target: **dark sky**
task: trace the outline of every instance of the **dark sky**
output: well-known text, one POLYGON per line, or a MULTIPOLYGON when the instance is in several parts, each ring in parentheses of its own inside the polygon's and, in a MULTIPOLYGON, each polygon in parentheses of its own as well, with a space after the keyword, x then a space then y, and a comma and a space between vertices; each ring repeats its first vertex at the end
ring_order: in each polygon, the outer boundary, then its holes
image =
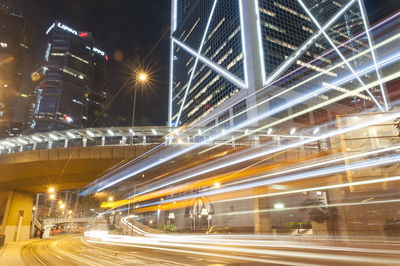
MULTIPOLYGON (((55 20, 59 20, 78 31, 87 31, 92 32, 96 40, 96 46, 107 52, 111 59, 106 70, 106 78, 107 90, 112 94, 116 93, 120 86, 128 79, 130 70, 128 66, 133 67, 137 66, 139 61, 148 53, 151 48, 160 38, 163 32, 169 29, 170 21, 170 0, 70 0, 66 1, 58 0, 9 0, 5 2, 13 9, 20 11, 27 19, 31 45, 31 61, 28 67, 29 73, 35 69, 34 59, 38 57, 44 44, 44 34, 47 29, 55 20), (119 62, 112 57, 116 52, 123 55, 123 60, 119 62)), ((153 78, 161 82, 153 82, 153 86, 140 92, 138 90, 136 106, 136 124, 143 125, 165 125, 167 120, 168 92, 169 42, 169 32, 144 63, 152 67, 155 71, 153 78)), ((113 103, 107 112, 110 116, 105 123, 113 125, 130 125, 133 95, 132 90, 127 87, 113 103)), ((25 89, 31 89, 25 81, 25 89)))
MULTIPOLYGON (((140 59, 144 57, 155 43, 159 40, 163 32, 168 29, 170 22, 170 0, 51 0, 4 0, 13 9, 19 10, 28 19, 28 29, 31 41, 31 62, 28 67, 27 75, 35 69, 34 59, 40 55, 45 31, 55 20, 59 20, 78 31, 89 31, 93 33, 97 41, 96 46, 105 50, 111 59, 106 71, 107 90, 113 95, 129 76, 129 66, 134 67, 140 59), (117 61, 114 56, 116 52, 123 55, 123 61, 117 61)), ((169 32, 151 55, 144 63, 151 66, 156 71, 153 75, 154 79, 160 82, 154 82, 150 88, 138 93, 136 115, 136 125, 165 125, 167 120, 168 92, 169 44, 169 32)), ((109 125, 121 126, 130 124, 133 94, 131 89, 125 88, 107 111, 109 116, 105 123, 109 125)), ((372 24, 383 17, 379 14, 385 6, 390 12, 390 6, 395 7, 400 0, 365 0, 368 13, 373 16, 372 24)), ((32 86, 27 86, 28 82, 25 82, 25 89, 31 90, 32 86)))

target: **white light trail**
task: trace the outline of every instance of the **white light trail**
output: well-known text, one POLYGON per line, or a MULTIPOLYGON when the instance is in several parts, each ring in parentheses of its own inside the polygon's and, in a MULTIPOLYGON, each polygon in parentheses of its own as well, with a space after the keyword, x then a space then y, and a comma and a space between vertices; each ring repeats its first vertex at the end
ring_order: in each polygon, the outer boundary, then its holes
POLYGON ((264 179, 270 177, 277 176, 290 173, 293 172, 301 171, 312 168, 316 168, 331 164, 337 163, 342 161, 355 159, 386 152, 391 151, 398 149, 400 149, 400 145, 395 145, 397 146, 392 146, 390 147, 372 151, 366 152, 365 151, 360 153, 348 156, 345 156, 334 159, 324 161, 320 162, 314 162, 308 165, 303 166, 290 169, 276 172, 269 174, 264 175, 257 177, 251 178, 241 181, 239 181, 231 183, 233 185, 256 180, 260 179, 264 179))
POLYGON ((322 186, 302 189, 286 191, 282 192, 270 193, 258 195, 235 198, 231 198, 226 200, 220 200, 214 201, 214 203, 221 202, 227 202, 244 200, 251 199, 266 197, 282 196, 283 195, 293 194, 314 191, 325 190, 341 188, 355 186, 367 185, 371 184, 382 183, 387 182, 400 181, 400 176, 395 176, 393 177, 381 178, 369 180, 354 182, 345 183, 333 185, 322 186))
MULTIPOLYGON (((363 162, 345 165, 336 166, 319 170, 314 170, 312 171, 299 173, 267 180, 257 181, 252 182, 240 185, 231 186, 223 188, 219 188, 218 190, 210 190, 196 194, 197 197, 204 196, 208 196, 242 190, 251 189, 258 187, 287 182, 303 180, 326 175, 330 175, 335 174, 346 171, 379 166, 388 164, 400 161, 400 155, 380 159, 367 160, 363 162)), ((162 202, 161 201, 153 202, 140 205, 143 207, 147 207, 170 202, 182 200, 191 199, 193 195, 188 195, 169 199, 162 202)))
MULTIPOLYGON (((359 93, 364 91, 364 87, 359 87, 361 88, 355 89, 348 93, 344 93, 336 97, 329 100, 324 101, 318 104, 312 106, 302 111, 293 114, 276 121, 253 130, 249 133, 250 135, 263 130, 292 119, 296 117, 331 104, 343 99, 351 95, 359 93)), ((400 57, 400 53, 399 53, 383 63, 379 64, 381 66, 387 65, 399 59, 400 57)), ((400 77, 400 71, 390 75, 386 76, 383 81, 386 82, 394 79, 400 77)), ((231 141, 226 141, 216 145, 204 150, 199 154, 207 152, 211 150, 219 147, 225 145, 231 141)), ((329 88, 332 88, 332 86, 339 85, 344 82, 346 82, 352 77, 348 77, 334 84, 330 84, 329 88)), ((367 73, 375 67, 371 66, 366 69, 367 70, 360 71, 361 75, 367 73)), ((377 85, 377 80, 366 85, 371 88, 377 85)), ((237 136, 234 140, 240 139, 246 135, 242 135, 241 136, 237 136)), ((253 118, 255 119, 259 117, 253 118)), ((275 110, 275 109, 270 112, 275 110)))
MULTIPOLYGON (((323 75, 324 74, 320 73, 313 76, 301 82, 297 83, 291 87, 284 90, 278 93, 273 96, 266 99, 249 108, 248 108, 229 118, 228 120, 232 120, 236 117, 245 113, 252 109, 256 108, 261 105, 266 103, 282 95, 315 79, 323 75)), ((376 48, 381 47, 399 38, 400 38, 400 34, 391 37, 386 40, 381 42, 374 47, 376 48)), ((348 59, 351 61, 356 59, 363 55, 368 53, 371 49, 368 49, 355 55, 348 59)), ((393 57, 385 62, 381 62, 378 66, 382 67, 393 60, 390 59, 398 59, 398 54, 393 57)), ((346 63, 342 62, 331 67, 326 71, 331 71, 344 65, 346 63)), ((208 128, 203 132, 207 132, 217 127, 224 122, 220 122, 211 127, 208 128)), ((352 94, 348 93, 343 94, 350 96, 355 94, 357 95, 364 90, 358 90, 356 93, 353 89, 352 94)), ((360 71, 359 74, 364 74, 365 71, 360 71)), ((262 89, 262 90, 269 87, 267 86, 262 89)), ((373 67, 371 64, 370 68, 373 69, 373 67)), ((330 84, 331 88, 334 85, 330 84)), ((258 94, 261 90, 257 91, 258 94)), ((226 122, 226 120, 223 121, 226 122)))
MULTIPOLYGON (((194 149, 199 147, 205 143, 216 139, 225 135, 223 134, 217 134, 204 141, 201 142, 186 148, 171 155, 163 158, 154 163, 151 163, 146 166, 131 173, 123 176, 119 178, 104 185, 97 189, 97 192, 104 190, 106 188, 111 186, 139 173, 158 165, 171 159, 181 155, 194 149)), ((311 110, 312 110, 317 109, 343 98, 348 96, 345 94, 342 95, 330 100, 315 106, 311 110)), ((265 126, 251 132, 253 133, 268 127, 272 127, 272 126, 281 122, 286 121, 283 119, 265 126)), ((238 129, 246 126, 248 124, 243 123, 225 132, 226 135, 238 129)), ((388 60, 379 64, 382 66, 391 62, 398 59, 398 55, 394 55, 388 60)), ((387 81, 392 79, 398 77, 399 72, 386 77, 384 81, 387 81)), ((354 93, 360 92, 365 89, 361 88, 352 91, 354 93)), ((282 109, 280 108, 275 108, 277 109, 271 110, 269 114, 273 111, 278 112, 282 109)), ((296 115, 291 115, 285 119, 291 119, 296 115)), ((374 81, 369 85, 374 87, 374 81)), ((297 113, 296 116, 302 114, 302 112, 297 113)), ((262 117, 258 116, 257 119, 262 119, 262 117)), ((309 110, 303 111, 304 112, 308 112, 309 110)))

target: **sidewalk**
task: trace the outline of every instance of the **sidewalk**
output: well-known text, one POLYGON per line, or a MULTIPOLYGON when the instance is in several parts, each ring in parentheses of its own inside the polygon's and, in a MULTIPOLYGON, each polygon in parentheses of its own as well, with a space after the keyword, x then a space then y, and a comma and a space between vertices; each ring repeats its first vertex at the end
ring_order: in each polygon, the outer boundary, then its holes
POLYGON ((34 241, 37 241, 37 239, 33 239, 31 240, 25 241, 11 242, 5 243, 3 247, 0 250, 0 266, 8 266, 12 265, 14 266, 25 265, 21 255, 22 248, 26 245, 34 241))

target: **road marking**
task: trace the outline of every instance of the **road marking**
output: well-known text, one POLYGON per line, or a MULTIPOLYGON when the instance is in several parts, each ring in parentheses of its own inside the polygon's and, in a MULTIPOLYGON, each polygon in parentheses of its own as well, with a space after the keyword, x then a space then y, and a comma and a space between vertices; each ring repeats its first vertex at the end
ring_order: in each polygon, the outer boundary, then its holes
POLYGON ((313 264, 309 263, 307 264, 297 263, 293 263, 285 261, 281 261, 264 259, 259 258, 261 259, 251 257, 239 256, 234 256, 221 254, 204 252, 194 251, 189 251, 178 249, 166 248, 150 246, 139 245, 131 244, 122 244, 113 242, 97 241, 91 240, 87 240, 87 242, 111 245, 128 246, 148 249, 152 249, 171 252, 175 252, 193 254, 205 256, 219 257, 238 260, 259 262, 272 264, 276 264, 291 265, 295 266, 300 265, 320 265, 318 264, 313 264))
POLYGON ((34 254, 33 249, 33 245, 31 245, 31 249, 29 250, 31 250, 31 254, 43 265, 47 266, 47 264, 42 261, 39 257, 34 254))

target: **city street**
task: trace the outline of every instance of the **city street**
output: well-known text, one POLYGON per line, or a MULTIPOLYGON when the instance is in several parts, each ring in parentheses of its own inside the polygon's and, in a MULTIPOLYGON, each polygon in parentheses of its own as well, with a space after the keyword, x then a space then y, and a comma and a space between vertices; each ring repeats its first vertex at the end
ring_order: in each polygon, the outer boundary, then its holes
MULTIPOLYGON (((278 265, 397 265, 400 258, 398 243, 368 243, 355 241, 349 242, 323 240, 302 242, 294 240, 270 240, 244 236, 199 236, 193 237, 193 243, 180 246, 181 241, 174 241, 174 236, 169 236, 169 241, 154 240, 151 244, 147 241, 143 244, 137 242, 129 244, 125 241, 110 242, 112 238, 103 242, 94 240, 85 241, 80 234, 58 236, 48 240, 33 241, 22 248, 21 254, 26 265, 143 265, 147 264, 170 265, 253 265, 261 264, 278 265), (228 240, 231 244, 222 244, 228 240), (198 241, 199 237, 206 241, 198 241)), ((139 241, 144 238, 136 237, 139 241)))
POLYGON ((211 266, 234 265, 316 265, 361 266, 400 265, 400 0, 216 0, 56 1, 0 0, 0 266, 39 265, 204 265, 211 266))

